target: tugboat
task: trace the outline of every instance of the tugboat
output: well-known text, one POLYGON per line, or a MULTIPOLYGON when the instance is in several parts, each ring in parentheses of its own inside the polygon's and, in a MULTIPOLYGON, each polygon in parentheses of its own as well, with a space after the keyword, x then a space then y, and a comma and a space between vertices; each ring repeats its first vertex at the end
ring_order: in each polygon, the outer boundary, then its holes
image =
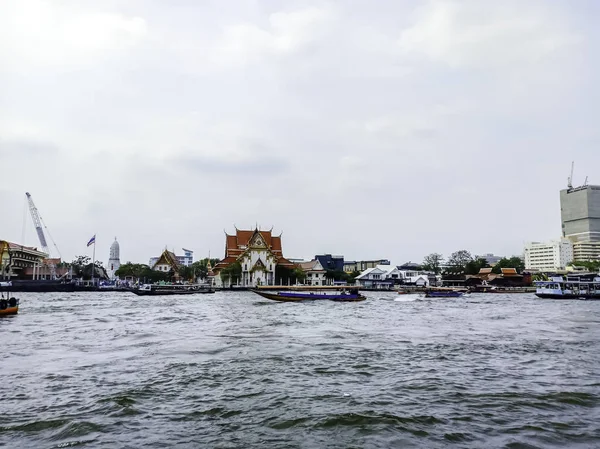
POLYGON ((11 282, 0 282, 0 287, 8 288, 4 293, 4 291, 0 292, 0 316, 13 315, 18 313, 19 305, 19 299, 10 296, 10 287, 12 286, 11 282))

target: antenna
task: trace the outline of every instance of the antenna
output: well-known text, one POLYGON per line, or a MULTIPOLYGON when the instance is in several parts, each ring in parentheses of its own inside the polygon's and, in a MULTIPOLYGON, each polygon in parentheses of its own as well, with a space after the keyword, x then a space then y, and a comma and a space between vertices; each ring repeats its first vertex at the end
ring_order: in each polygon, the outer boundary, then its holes
POLYGON ((574 161, 572 161, 571 171, 570 175, 568 179, 568 183, 567 187, 570 189, 574 188, 573 187, 573 179, 574 165, 574 161))
POLYGON ((587 186, 588 182, 588 176, 586 176, 583 186, 587 186))

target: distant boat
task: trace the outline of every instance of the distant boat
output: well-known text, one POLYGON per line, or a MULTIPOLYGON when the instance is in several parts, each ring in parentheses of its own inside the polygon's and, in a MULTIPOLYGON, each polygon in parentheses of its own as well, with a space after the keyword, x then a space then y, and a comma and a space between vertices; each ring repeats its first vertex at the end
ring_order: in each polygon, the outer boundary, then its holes
POLYGON ((425 295, 426 298, 453 298, 462 297, 464 294, 464 292, 459 290, 439 288, 440 289, 434 289, 426 290, 425 295))
POLYGON ((0 282, 0 287, 3 287, 3 291, 0 295, 0 316, 13 315, 18 313, 19 307, 19 299, 11 296, 10 290, 12 286, 12 282, 0 282))
POLYGON ((201 294, 214 293, 215 291, 210 285, 206 284, 144 284, 140 287, 131 289, 132 292, 140 296, 152 296, 175 295, 182 295, 201 294))
POLYGON ((275 292, 273 293, 258 289, 254 289, 253 292, 265 298, 272 300, 283 302, 298 302, 310 300, 328 300, 342 302, 354 302, 366 300, 366 297, 359 293, 358 289, 344 290, 338 293, 320 292, 309 291, 303 292, 281 291, 275 292))

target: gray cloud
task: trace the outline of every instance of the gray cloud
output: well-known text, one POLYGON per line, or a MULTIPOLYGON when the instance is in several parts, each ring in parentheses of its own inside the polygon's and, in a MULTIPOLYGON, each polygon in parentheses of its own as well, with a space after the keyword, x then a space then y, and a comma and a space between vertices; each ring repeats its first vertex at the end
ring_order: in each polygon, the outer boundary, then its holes
MULTIPOLYGON (((34 0, 10 0, 0 22, 0 166, 27 170, 3 170, 0 200, 14 214, 3 225, 3 237, 20 240, 24 192, 30 190, 65 258, 82 253, 91 234, 98 233, 98 253, 106 252, 114 235, 120 237, 123 259, 144 261, 165 247, 192 247, 199 254, 221 254, 224 228, 262 223, 284 231, 284 250, 289 257, 309 257, 320 251, 343 253, 350 258, 388 257, 396 262, 420 260, 425 253, 465 248, 474 252, 519 253, 525 240, 555 238, 560 232, 558 190, 564 186, 571 160, 576 160, 576 182, 589 174, 591 183, 599 183, 590 167, 600 164, 600 135, 596 122, 599 36, 593 19, 598 7, 587 3, 508 0, 484 7, 478 0, 381 1, 375 9, 369 2, 313 1, 290 5, 278 1, 178 2, 176 7, 158 1, 51 3, 34 0)), ((37 243, 29 225, 25 243, 37 243)))

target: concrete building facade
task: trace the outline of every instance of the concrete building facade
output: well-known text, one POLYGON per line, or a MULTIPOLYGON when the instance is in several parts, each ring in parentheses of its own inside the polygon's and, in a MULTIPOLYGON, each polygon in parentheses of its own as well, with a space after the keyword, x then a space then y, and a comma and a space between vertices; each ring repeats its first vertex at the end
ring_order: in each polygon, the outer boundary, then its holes
POLYGON ((600 186, 594 185, 588 185, 579 187, 560 190, 561 219, 562 223, 562 236, 569 239, 573 242, 600 242, 600 186))
POLYGON ((569 263, 573 261, 573 244, 569 239, 563 238, 562 239, 548 242, 531 242, 526 244, 524 250, 525 268, 543 271, 549 271, 564 270, 569 263))
POLYGON ((600 242, 593 242, 577 241, 573 243, 573 261, 595 261, 600 260, 600 242))

